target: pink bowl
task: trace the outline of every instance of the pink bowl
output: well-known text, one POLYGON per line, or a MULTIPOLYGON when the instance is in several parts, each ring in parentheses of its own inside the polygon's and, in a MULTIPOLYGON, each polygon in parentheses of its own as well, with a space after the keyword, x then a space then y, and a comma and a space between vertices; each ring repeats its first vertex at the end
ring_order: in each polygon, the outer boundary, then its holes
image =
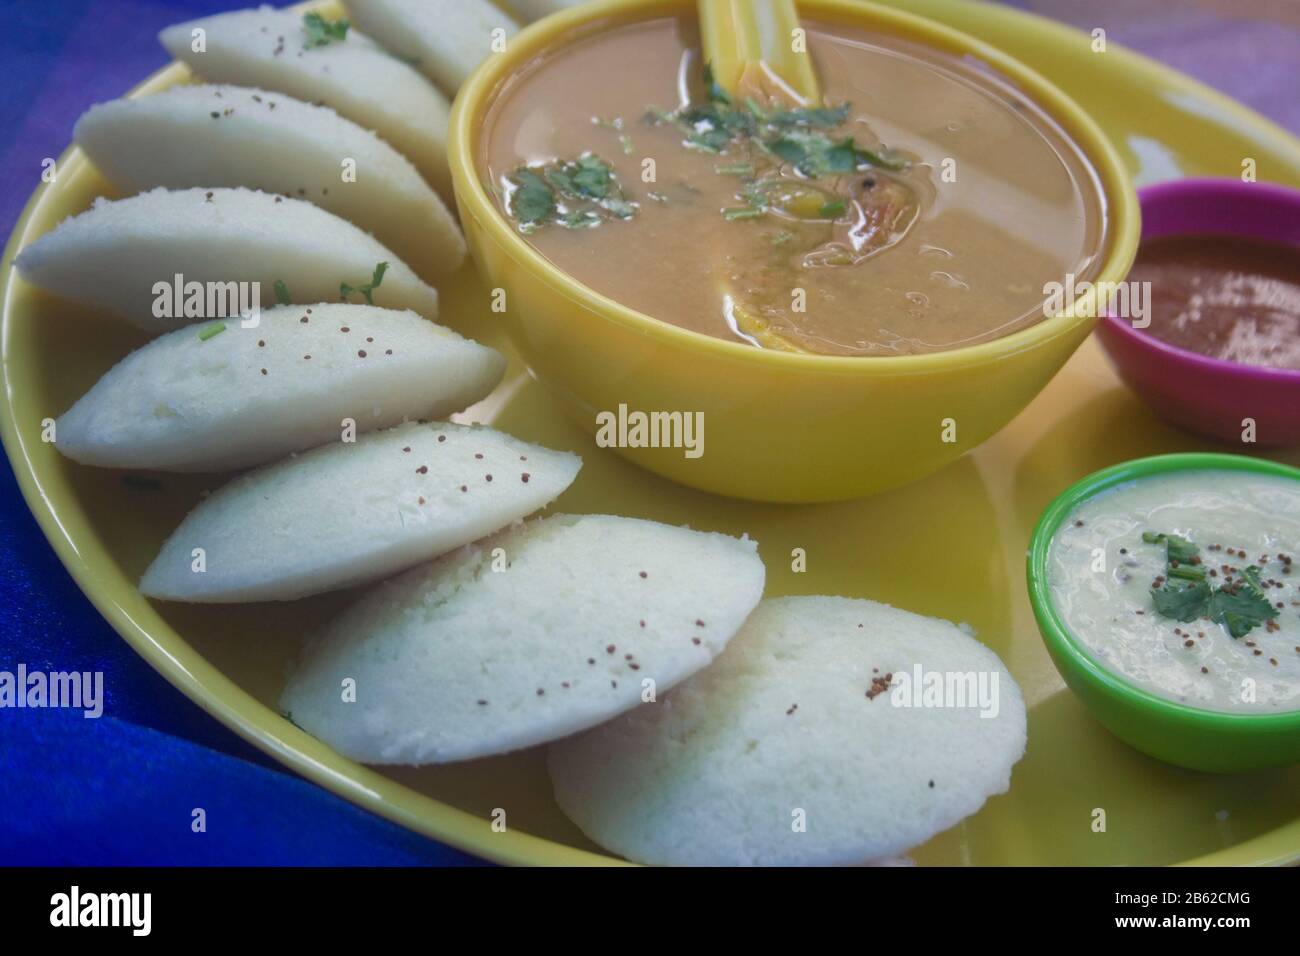
MULTIPOLYGON (((1300 371, 1250 366, 1209 357, 1172 346, 1132 326, 1129 319, 1108 315, 1097 325, 1097 334, 1123 381, 1162 417, 1191 431, 1240 446, 1244 419, 1254 419, 1257 445, 1285 445, 1300 442, 1300 371)), ((1190 233, 1236 235, 1300 246, 1300 191, 1269 183, 1209 178, 1177 180, 1140 189, 1143 240, 1166 235, 1190 233)))

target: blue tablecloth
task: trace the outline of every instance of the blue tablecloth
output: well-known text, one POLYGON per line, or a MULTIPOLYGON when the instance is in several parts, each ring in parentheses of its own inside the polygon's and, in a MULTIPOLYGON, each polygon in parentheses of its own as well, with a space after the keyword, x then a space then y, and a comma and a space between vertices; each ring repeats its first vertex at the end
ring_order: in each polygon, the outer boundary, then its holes
MULTIPOLYGON (((7 464, 0 469, 0 670, 103 671, 106 703, 103 718, 85 719, 75 711, 0 709, 0 864, 183 864, 390 865, 471 863, 475 860, 361 810, 288 773, 206 715, 143 663, 101 618, 60 564, 30 514, 7 464), (207 832, 195 833, 193 810, 203 809, 207 832)), ((67 145, 75 118, 91 104, 123 93, 168 61, 155 36, 166 24, 247 5, 236 0, 0 0, 0 221, 6 236, 40 178, 42 157, 57 157, 67 145)))
MULTIPOLYGON (((0 863, 133 864, 458 864, 472 859, 372 816, 281 770, 177 693, 126 647, 82 595, 46 544, 7 467, 0 469, 0 671, 14 671, 21 662, 32 670, 103 671, 106 716, 90 721, 71 711, 0 709, 0 863), (193 831, 194 810, 204 810, 205 832, 193 831)), ((0 222, 6 234, 39 181, 42 158, 60 155, 76 118, 89 104, 122 94, 167 60, 154 37, 165 24, 254 3, 249 0, 0 0, 0 222)), ((1066 0, 1018 0, 1017 6, 1060 16, 1080 26, 1106 25, 1112 39, 1164 58, 1255 105, 1294 130, 1300 126, 1300 103, 1295 96, 1297 25, 1248 19, 1269 6, 1265 0, 1189 4, 1178 0, 1105 0, 1085 5, 1066 0)))

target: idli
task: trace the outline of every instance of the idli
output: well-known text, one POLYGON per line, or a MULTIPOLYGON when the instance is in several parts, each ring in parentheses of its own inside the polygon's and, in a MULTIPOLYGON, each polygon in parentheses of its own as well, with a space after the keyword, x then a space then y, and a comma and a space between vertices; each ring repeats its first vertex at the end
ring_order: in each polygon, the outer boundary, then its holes
POLYGON ((342 285, 368 290, 369 303, 437 318, 438 292, 423 282, 393 252, 351 224, 307 202, 253 190, 220 188, 171 191, 160 189, 118 201, 97 200, 91 209, 64 221, 24 249, 15 260, 23 279, 49 292, 153 332, 170 331, 198 320, 241 314, 237 302, 255 295, 261 306, 269 308, 278 301, 307 304, 341 299, 342 285), (378 286, 373 284, 377 267, 385 262, 378 286))
POLYGON ((296 724, 350 758, 374 764, 427 764, 469 759, 535 745, 592 726, 641 704, 706 666, 720 652, 761 597, 765 572, 753 541, 623 517, 562 515, 535 521, 463 549, 377 587, 338 619, 307 649, 281 697, 281 707, 296 724))
POLYGON ((452 197, 446 147, 449 100, 417 71, 344 22, 324 20, 318 14, 262 7, 225 13, 170 26, 158 38, 171 55, 184 62, 207 81, 262 88, 331 107, 340 114, 373 131, 407 156, 444 198, 452 197))
POLYGON ((263 311, 256 327, 245 328, 239 319, 197 324, 162 336, 124 358, 56 422, 56 448, 74 461, 104 467, 190 472, 228 470, 261 464, 344 437, 349 428, 352 434, 391 427, 408 420, 440 418, 484 398, 501 379, 506 363, 500 354, 408 312, 397 312, 370 306, 334 303, 263 311))
POLYGON ((285 95, 241 87, 182 85, 150 96, 118 99, 92 107, 76 124, 74 138, 98 169, 124 195, 162 186, 174 189, 194 187, 249 187, 307 200, 369 232, 423 276, 436 276, 456 269, 465 257, 465 243, 456 222, 441 199, 403 155, 370 131, 326 108, 302 102, 285 95))
POLYGON ((493 44, 501 44, 518 32, 518 24, 489 0, 345 0, 345 6, 353 22, 375 40, 403 58, 436 84, 449 96, 453 96, 466 78, 493 50, 493 44))
POLYGON ((818 865, 862 863, 898 856, 978 810, 989 796, 1008 790, 1011 768, 1025 751, 1026 715, 1021 691, 996 655, 955 625, 869 601, 835 597, 793 597, 764 601, 715 663, 655 703, 646 705, 585 734, 557 743, 549 751, 550 772, 558 805, 595 842, 634 861, 667 865, 818 865))
POLYGON ((200 503, 167 540, 141 580, 140 589, 147 597, 197 603, 225 603, 294 599, 381 578, 454 549, 500 529, 548 504, 572 482, 582 464, 577 456, 541 448, 489 428, 456 425, 411 423, 325 446, 248 473, 223 486, 200 503))

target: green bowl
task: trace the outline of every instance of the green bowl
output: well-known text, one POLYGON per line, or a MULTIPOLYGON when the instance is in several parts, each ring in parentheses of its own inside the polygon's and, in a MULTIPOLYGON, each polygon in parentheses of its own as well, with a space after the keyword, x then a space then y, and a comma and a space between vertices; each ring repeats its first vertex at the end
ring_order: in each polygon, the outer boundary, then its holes
POLYGON ((1243 471, 1300 480, 1300 469, 1252 457, 1207 453, 1189 453, 1155 456, 1121 463, 1090 475, 1058 496, 1043 513, 1032 535, 1027 564, 1029 596, 1040 631, 1057 670, 1097 720, 1116 736, 1140 751, 1168 763, 1196 770, 1229 773, 1300 764, 1300 710, 1271 714, 1230 714, 1196 708, 1164 699, 1138 687, 1101 665, 1067 628, 1052 603, 1046 572, 1050 544, 1058 527, 1077 506, 1098 493, 1138 479, 1183 471, 1243 471))

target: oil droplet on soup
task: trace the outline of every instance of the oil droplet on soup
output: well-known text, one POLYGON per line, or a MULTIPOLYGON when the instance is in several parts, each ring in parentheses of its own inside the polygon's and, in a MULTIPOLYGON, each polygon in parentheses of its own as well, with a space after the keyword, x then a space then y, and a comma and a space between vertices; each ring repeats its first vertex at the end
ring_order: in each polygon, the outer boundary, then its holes
MULTIPOLYGON (((530 243, 557 266, 595 290, 629 307, 690 330, 761 347, 836 355, 891 355, 933 352, 989 341, 1040 321, 1049 283, 1095 279, 1105 240, 1105 213, 1095 173, 1067 136, 1005 81, 978 63, 850 27, 805 23, 828 110, 848 105, 835 128, 791 123, 788 142, 701 148, 680 109, 710 102, 694 21, 662 17, 592 33, 536 60, 507 82, 489 111, 480 159, 481 173, 509 214, 521 198, 540 199, 534 224, 521 223, 530 243), (547 205, 546 182, 562 191, 577 176, 594 176, 605 201, 578 211, 547 205), (543 184, 529 196, 520 195, 518 172, 535 169, 543 184), (845 145, 872 159, 847 170, 834 149, 845 145), (798 164, 800 155, 830 162, 798 164)), ((774 104, 755 104, 756 115, 770 115, 774 104)))

